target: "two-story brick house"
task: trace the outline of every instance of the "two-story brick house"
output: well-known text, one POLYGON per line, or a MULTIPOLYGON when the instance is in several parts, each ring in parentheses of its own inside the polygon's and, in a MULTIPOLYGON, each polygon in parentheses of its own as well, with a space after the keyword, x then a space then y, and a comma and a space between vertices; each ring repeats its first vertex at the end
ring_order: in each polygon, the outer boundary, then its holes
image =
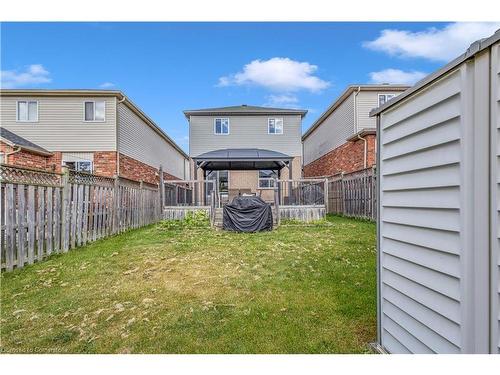
POLYGON ((189 123, 189 155, 191 159, 191 174, 195 180, 217 180, 218 191, 228 196, 244 192, 254 193, 266 200, 273 200, 274 178, 301 179, 302 152, 301 135, 302 120, 308 111, 303 110, 261 107, 245 105, 227 107, 190 110, 183 111, 189 123))
POLYGON ((311 126, 302 136, 304 160, 304 177, 322 177, 335 175, 343 172, 347 173, 371 167, 376 164, 376 124, 375 119, 369 116, 370 111, 393 97, 406 90, 409 86, 384 84, 380 85, 363 85, 350 85, 345 90, 311 126))
POLYGON ((118 175, 131 179, 154 183, 159 180, 158 170, 161 164, 166 179, 189 179, 189 159, 187 154, 152 120, 126 96, 121 91, 107 90, 28 90, 5 89, 0 91, 0 114, 2 130, 0 141, 0 155, 3 162, 20 166, 39 168, 59 172, 62 165, 67 165, 71 168, 108 176, 118 175))

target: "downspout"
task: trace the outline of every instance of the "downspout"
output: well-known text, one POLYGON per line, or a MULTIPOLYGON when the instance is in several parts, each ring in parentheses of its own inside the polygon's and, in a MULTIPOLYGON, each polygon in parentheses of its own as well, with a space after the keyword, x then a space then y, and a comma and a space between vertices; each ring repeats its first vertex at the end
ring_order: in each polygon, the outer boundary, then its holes
POLYGON ((364 169, 368 168, 367 167, 367 142, 366 138, 363 137, 358 134, 357 133, 357 138, 361 140, 363 140, 364 144, 364 169))
POLYGON ((357 100, 357 96, 361 90, 362 89, 359 85, 357 90, 354 94, 354 134, 357 134, 357 138, 363 140, 364 142, 364 155, 363 164, 365 170, 367 166, 367 140, 359 135, 358 132, 358 119, 357 100))
POLYGON ((13 151, 3 154, 5 155, 5 160, 7 163, 5 164, 8 164, 8 158, 9 156, 17 153, 21 151, 21 147, 18 146, 16 150, 15 148, 13 151))
POLYGON ((118 100, 116 104, 116 150, 117 154, 116 165, 116 176, 120 176, 120 159, 119 144, 118 140, 119 136, 119 128, 118 130, 119 124, 119 117, 118 104, 119 104, 123 103, 126 99, 125 95, 124 97, 123 95, 122 99, 118 100))

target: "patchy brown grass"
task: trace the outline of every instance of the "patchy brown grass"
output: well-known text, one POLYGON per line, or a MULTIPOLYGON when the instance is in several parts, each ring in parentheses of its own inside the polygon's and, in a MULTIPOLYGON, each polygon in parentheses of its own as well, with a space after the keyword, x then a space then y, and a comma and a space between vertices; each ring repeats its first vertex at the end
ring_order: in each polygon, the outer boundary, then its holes
POLYGON ((54 256, 42 263, 1 276, 1 351, 12 353, 87 353, 358 353, 367 351, 367 343, 375 340, 375 224, 330 216, 326 222, 310 226, 290 225, 271 232, 251 234, 230 233, 203 228, 194 228, 159 224, 100 241, 61 256, 54 256))

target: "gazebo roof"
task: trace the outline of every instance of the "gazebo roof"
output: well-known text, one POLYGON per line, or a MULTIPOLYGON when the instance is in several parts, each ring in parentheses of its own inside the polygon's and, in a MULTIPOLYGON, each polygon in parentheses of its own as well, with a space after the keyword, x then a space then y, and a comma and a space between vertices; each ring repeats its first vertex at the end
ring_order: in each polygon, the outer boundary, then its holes
POLYGON ((197 164, 197 166, 205 170, 247 170, 270 169, 280 169, 287 165, 294 157, 282 153, 265 149, 251 148, 244 148, 240 149, 223 149, 211 151, 192 158, 197 164))

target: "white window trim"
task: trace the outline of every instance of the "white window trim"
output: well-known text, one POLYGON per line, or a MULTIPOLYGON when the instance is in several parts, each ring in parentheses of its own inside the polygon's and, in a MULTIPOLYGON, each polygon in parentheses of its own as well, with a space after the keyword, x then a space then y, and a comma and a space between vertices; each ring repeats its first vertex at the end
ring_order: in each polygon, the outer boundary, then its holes
POLYGON ((94 162, 91 160, 64 160, 63 158, 62 162, 62 166, 64 166, 67 162, 74 163, 75 163, 76 169, 78 172, 78 163, 83 162, 89 162, 90 164, 91 172, 89 173, 93 173, 94 169, 94 162))
MULTIPOLYGON (((268 128, 268 134, 271 135, 283 135, 284 131, 284 119, 281 117, 271 117, 269 118, 268 119, 268 124, 267 122, 268 128), (281 120, 282 124, 281 131, 280 133, 275 133, 277 132, 271 133, 270 130, 270 123, 269 123, 271 119, 275 120, 276 123, 276 120, 281 120)), ((275 128, 276 130, 276 127, 275 128)))
POLYGON ((96 107, 95 105, 96 101, 94 100, 85 100, 83 103, 83 121, 89 123, 102 123, 106 121, 106 102, 105 100, 99 101, 104 103, 104 116, 103 120, 95 120, 95 113, 96 107), (94 120, 86 120, 85 117, 85 107, 86 103, 93 103, 94 120))
POLYGON ((260 181, 263 180, 276 180, 273 178, 260 178, 260 170, 257 170, 257 174, 258 180, 257 188, 261 190, 274 190, 275 188, 275 186, 269 187, 261 187, 260 185, 260 181))
MULTIPOLYGON (((21 123, 37 123, 39 119, 39 100, 23 99, 21 100, 17 100, 16 103, 16 122, 21 123), (31 102, 35 102, 37 103, 36 120, 20 120, 19 117, 19 104, 20 102, 24 102, 28 103, 31 102)), ((29 116, 29 103, 27 108, 28 114, 29 116)))
POLYGON ((378 106, 380 106, 380 97, 383 96, 385 97, 385 101, 382 105, 386 103, 388 101, 396 96, 397 96, 397 94, 389 93, 379 93, 377 98, 378 100, 378 106), (388 95, 391 95, 391 98, 387 98, 388 95))
POLYGON ((214 122, 213 127, 214 135, 218 135, 217 136, 221 135, 226 136, 230 134, 230 122, 229 118, 221 117, 216 117, 218 118, 214 118, 214 122), (228 126, 228 132, 226 133, 217 133, 216 130, 216 121, 218 120, 227 120, 228 126))

